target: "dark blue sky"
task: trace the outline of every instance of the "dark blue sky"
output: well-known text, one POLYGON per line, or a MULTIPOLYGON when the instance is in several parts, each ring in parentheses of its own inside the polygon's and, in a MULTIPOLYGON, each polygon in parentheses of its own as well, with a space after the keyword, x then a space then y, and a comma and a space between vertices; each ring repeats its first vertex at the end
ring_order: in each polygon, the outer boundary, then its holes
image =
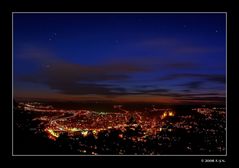
POLYGON ((85 13, 71 14, 31 14, 15 13, 13 18, 14 52, 14 97, 19 98, 37 98, 67 100, 104 100, 162 102, 173 103, 196 102, 225 102, 226 55, 226 14, 191 14, 187 13, 169 14, 162 13, 120 14, 85 13))

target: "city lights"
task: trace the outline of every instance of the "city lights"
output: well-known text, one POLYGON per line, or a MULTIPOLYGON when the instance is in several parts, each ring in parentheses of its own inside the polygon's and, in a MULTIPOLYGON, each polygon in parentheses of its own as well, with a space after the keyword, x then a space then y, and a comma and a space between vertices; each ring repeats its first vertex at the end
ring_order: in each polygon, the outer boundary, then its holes
MULTIPOLYGON (((81 141, 82 138, 91 138, 92 143, 95 141, 100 141, 105 138, 116 138, 117 142, 112 141, 111 143, 116 143, 118 147, 122 142, 130 142, 135 144, 147 145, 150 141, 158 139, 158 145, 170 144, 169 145, 180 143, 181 137, 172 137, 172 135, 178 135, 177 130, 185 130, 185 134, 193 134, 196 132, 204 137, 209 137, 204 141, 207 143, 212 143, 210 139, 214 136, 215 137, 220 131, 222 135, 223 133, 225 125, 223 125, 225 116, 225 108, 218 108, 214 107, 208 108, 191 108, 190 113, 182 115, 174 109, 154 107, 152 109, 146 108, 145 111, 135 110, 130 110, 121 105, 119 109, 112 105, 112 109, 116 110, 113 112, 107 112, 82 109, 73 110, 49 108, 49 105, 42 105, 44 104, 33 102, 35 103, 20 103, 19 108, 30 114, 33 114, 37 116, 31 121, 40 121, 40 123, 43 127, 45 132, 50 140, 57 142, 62 135, 76 141, 79 141, 79 146, 82 146, 82 149, 78 150, 82 153, 88 153, 92 155, 98 155, 97 151, 101 149, 103 153, 108 150, 104 146, 100 148, 95 145, 90 145, 88 150, 83 149, 87 147, 81 143, 86 143, 86 141, 81 141), (201 120, 204 119, 204 122, 212 121, 216 119, 218 124, 213 128, 208 128, 204 125, 205 129, 201 129, 202 125, 201 120), (201 119, 197 121, 194 116, 194 114, 201 115, 201 119), (219 118, 214 118, 218 115, 219 118)), ((224 142, 221 135, 214 140, 218 145, 216 149, 222 153, 225 149, 222 142, 224 142)), ((31 128, 29 129, 37 133, 43 129, 31 128)), ((185 147, 185 152, 194 150, 189 146, 185 147)), ((118 153, 122 153, 127 152, 122 149, 118 153)), ((140 150, 146 151, 142 148, 140 150)), ((206 150, 203 147, 202 150, 206 150)), ((155 152, 160 152, 160 150, 155 152)))

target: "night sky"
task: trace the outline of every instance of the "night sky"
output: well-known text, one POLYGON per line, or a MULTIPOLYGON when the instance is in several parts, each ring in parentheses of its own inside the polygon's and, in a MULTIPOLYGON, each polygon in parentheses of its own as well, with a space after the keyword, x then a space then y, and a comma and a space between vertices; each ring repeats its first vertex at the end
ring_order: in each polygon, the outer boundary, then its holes
POLYGON ((122 102, 142 102, 175 103, 225 103, 226 85, 226 17, 224 13, 213 14, 167 13, 141 13, 129 14, 104 13, 52 14, 14 13, 13 18, 13 84, 14 98, 33 98, 58 100, 83 101, 89 100, 98 101, 108 100, 122 102))

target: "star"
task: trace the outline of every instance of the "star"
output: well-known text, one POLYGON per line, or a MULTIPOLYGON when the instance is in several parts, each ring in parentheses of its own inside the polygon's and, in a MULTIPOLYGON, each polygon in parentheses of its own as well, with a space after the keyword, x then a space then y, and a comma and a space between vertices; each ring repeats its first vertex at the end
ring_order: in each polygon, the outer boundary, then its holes
POLYGON ((220 31, 216 30, 214 31, 217 33, 220 31))
POLYGON ((54 32, 52 33, 51 33, 50 37, 47 39, 50 41, 55 39, 56 37, 56 33, 54 32))
POLYGON ((188 25, 184 25, 184 28, 188 27, 186 26, 188 25))

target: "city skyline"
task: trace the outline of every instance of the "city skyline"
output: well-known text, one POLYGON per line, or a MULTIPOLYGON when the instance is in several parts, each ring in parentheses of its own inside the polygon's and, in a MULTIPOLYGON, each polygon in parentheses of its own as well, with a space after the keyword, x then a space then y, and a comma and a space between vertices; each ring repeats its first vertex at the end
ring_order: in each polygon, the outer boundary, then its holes
POLYGON ((226 15, 222 13, 213 14, 197 13, 189 14, 149 13, 133 14, 107 13, 50 14, 16 13, 13 17, 13 32, 14 98, 35 98, 42 99, 83 101, 88 100, 98 100, 126 102, 135 102, 182 103, 225 103, 226 89, 226 15))

